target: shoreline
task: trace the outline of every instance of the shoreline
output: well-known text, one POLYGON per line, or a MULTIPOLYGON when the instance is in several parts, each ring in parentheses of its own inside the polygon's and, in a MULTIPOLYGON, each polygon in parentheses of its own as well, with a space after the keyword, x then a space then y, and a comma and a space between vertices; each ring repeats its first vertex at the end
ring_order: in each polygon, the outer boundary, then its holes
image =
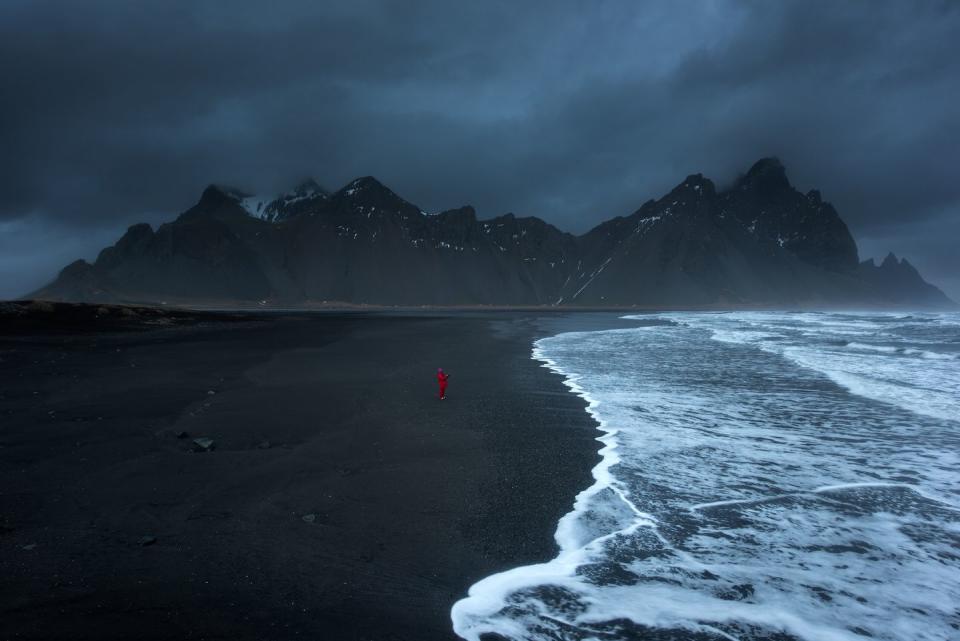
POLYGON ((849 313, 887 311, 900 313, 915 312, 939 312, 960 309, 960 306, 929 306, 886 304, 848 306, 811 304, 775 305, 756 303, 722 303, 695 305, 576 306, 570 305, 387 305, 368 303, 323 302, 288 305, 242 301, 210 301, 203 303, 192 301, 165 302, 147 301, 99 302, 71 302, 41 299, 0 300, 0 321, 20 316, 42 321, 49 312, 56 311, 60 320, 72 316, 74 321, 92 316, 96 310, 105 310, 105 315, 122 320, 127 310, 133 310, 146 317, 168 317, 181 320, 204 315, 220 316, 227 315, 257 318, 284 315, 379 314, 401 316, 429 314, 452 315, 468 313, 491 314, 524 314, 535 316, 590 314, 652 314, 668 312, 782 312, 849 313))
MULTIPOLYGON (((591 484, 577 493, 569 509, 557 523, 554 538, 557 544, 554 556, 541 562, 516 567, 487 577, 470 587, 469 594, 455 603, 452 614, 454 628, 463 639, 500 638, 494 630, 482 625, 475 627, 471 624, 471 617, 485 618, 495 614, 505 603, 502 598, 512 592, 543 584, 543 572, 549 568, 559 576, 580 564, 577 554, 581 545, 573 528, 577 518, 589 508, 589 499, 596 494, 613 486, 614 479, 609 470, 620 461, 616 452, 620 445, 616 438, 618 430, 604 422, 595 410, 599 402, 577 383, 579 376, 566 370, 546 354, 542 342, 570 332, 597 331, 627 327, 638 327, 637 323, 611 323, 594 326, 571 326, 563 331, 540 337, 533 342, 532 359, 551 372, 559 376, 570 394, 582 400, 585 412, 594 424, 597 434, 592 440, 599 445, 596 452, 599 459, 591 469, 591 484), (498 604, 492 609, 487 605, 492 599, 498 604)), ((635 515, 635 523, 647 519, 626 497, 620 497, 635 515)))
POLYGON ((373 314, 293 315, 251 322, 210 321, 154 331, 0 336, 0 374, 13 383, 0 401, 6 425, 0 433, 3 529, 0 540, 6 551, 0 568, 9 579, 0 591, 5 638, 223 638, 453 639, 449 608, 477 581, 508 568, 551 560, 558 552, 552 535, 578 494, 592 484, 591 472, 597 462, 597 426, 562 380, 531 357, 532 341, 570 327, 619 325, 615 316, 461 312, 420 316, 373 314), (433 396, 431 373, 439 363, 452 374, 449 399, 442 406, 433 396), (215 438, 215 451, 190 454, 180 431, 215 438))
POLYGON ((564 566, 564 559, 576 553, 576 536, 570 531, 571 523, 582 512, 589 497, 604 487, 602 477, 616 461, 614 452, 618 445, 615 439, 615 430, 606 426, 592 410, 598 403, 577 384, 575 375, 562 369, 554 360, 545 355, 540 342, 546 338, 555 338, 563 333, 536 339, 533 343, 532 360, 541 363, 543 367, 560 377, 570 393, 584 401, 584 410, 594 422, 600 435, 593 440, 600 445, 597 452, 599 459, 591 470, 591 484, 576 494, 569 509, 557 523, 554 534, 556 549, 554 556, 537 563, 512 568, 489 576, 470 586, 468 594, 455 603, 451 612, 455 632, 464 639, 479 640, 487 634, 500 639, 497 632, 482 625, 474 628, 471 619, 476 617, 483 618, 493 615, 506 604, 503 597, 510 593, 539 584, 538 578, 545 569, 558 565, 564 566), (488 604, 492 598, 496 604, 492 610, 488 604), (527 577, 532 572, 534 578, 527 577))

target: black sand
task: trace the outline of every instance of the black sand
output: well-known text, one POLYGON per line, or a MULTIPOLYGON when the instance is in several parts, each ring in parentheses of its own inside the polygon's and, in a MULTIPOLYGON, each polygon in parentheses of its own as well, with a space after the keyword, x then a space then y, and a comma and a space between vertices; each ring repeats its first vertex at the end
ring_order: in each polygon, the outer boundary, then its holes
POLYGON ((84 329, 0 332, 0 639, 452 639, 449 608, 475 581, 494 572, 554 556, 553 530, 577 493, 591 484, 589 471, 598 459, 595 426, 558 377, 529 359, 532 339, 556 331, 558 318, 502 313, 427 317, 348 314, 199 320, 172 328, 120 332, 87 323, 84 329), (451 373, 448 401, 437 400, 434 375, 439 365, 451 373), (190 452, 198 436, 215 440, 213 452, 190 452))

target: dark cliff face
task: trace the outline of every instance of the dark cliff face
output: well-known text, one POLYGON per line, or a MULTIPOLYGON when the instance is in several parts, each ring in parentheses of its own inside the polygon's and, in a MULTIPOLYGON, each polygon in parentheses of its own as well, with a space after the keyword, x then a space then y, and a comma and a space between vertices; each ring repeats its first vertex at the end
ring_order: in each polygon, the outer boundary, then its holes
POLYGON ((946 298, 903 260, 877 267, 858 263, 856 244, 834 209, 815 192, 804 195, 792 188, 779 161, 764 158, 727 190, 719 192, 711 181, 699 174, 688 177, 663 198, 649 201, 630 216, 613 218, 577 238, 535 217, 502 216, 480 221, 469 205, 430 215, 371 177, 360 178, 331 194, 311 180, 268 202, 226 187, 209 186, 195 206, 155 231, 147 225, 134 225, 115 245, 104 250, 92 266, 80 260, 66 268, 55 282, 34 296, 65 300, 223 303, 253 301, 292 305, 324 301, 374 304, 639 305, 829 304, 892 303, 949 304, 946 298))
POLYGON ((857 265, 856 246, 846 227, 831 206, 804 196, 791 187, 778 160, 761 160, 730 189, 719 194, 713 182, 699 174, 689 176, 662 199, 648 202, 631 216, 603 223, 583 237, 583 265, 563 294, 564 301, 579 304, 721 305, 742 304, 826 304, 844 301, 864 301, 854 275, 857 265))
POLYGON ((899 259, 891 252, 878 267, 871 258, 858 265, 859 277, 875 292, 876 296, 895 304, 917 304, 938 307, 951 307, 951 301, 941 290, 926 282, 915 268, 905 259, 899 259))
POLYGON ((719 205, 723 212, 738 219, 759 242, 776 244, 806 263, 831 271, 849 273, 855 271, 859 262, 857 248, 848 228, 831 205, 822 201, 820 193, 813 189, 805 195, 794 189, 787 178, 783 165, 776 158, 767 158, 759 161, 728 190, 721 197, 719 205))

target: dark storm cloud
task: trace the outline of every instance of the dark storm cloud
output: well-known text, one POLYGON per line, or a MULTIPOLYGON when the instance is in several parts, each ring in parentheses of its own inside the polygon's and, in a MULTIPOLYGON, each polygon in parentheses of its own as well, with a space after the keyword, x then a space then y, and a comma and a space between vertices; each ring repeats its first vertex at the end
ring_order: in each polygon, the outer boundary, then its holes
POLYGON ((849 222, 866 256, 895 250, 960 297, 960 261, 946 239, 960 237, 960 191, 953 157, 959 146, 960 11, 955 3, 668 2, 464 3, 436 2, 161 2, 46 2, 9 0, 0 6, 0 136, 0 296, 20 294, 50 278, 70 257, 91 255, 132 221, 164 221, 191 205, 208 182, 223 182, 266 194, 311 174, 333 189, 358 175, 373 174, 428 211, 474 203, 482 217, 510 211, 537 216, 576 232, 661 194, 689 173, 701 172, 724 184, 762 155, 780 155, 799 189, 819 188, 849 222))

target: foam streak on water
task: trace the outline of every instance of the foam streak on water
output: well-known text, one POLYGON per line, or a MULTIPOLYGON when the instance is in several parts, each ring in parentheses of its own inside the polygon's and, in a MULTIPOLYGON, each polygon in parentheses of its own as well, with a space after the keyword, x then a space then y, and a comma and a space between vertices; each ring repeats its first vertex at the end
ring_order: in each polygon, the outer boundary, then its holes
POLYGON ((568 333, 537 341, 533 356, 565 377, 568 387, 588 400, 588 410, 601 426, 602 462, 594 469, 594 485, 582 492, 557 529, 558 557, 550 562, 510 570, 479 581, 451 612, 456 633, 472 641, 490 632, 513 640, 606 639, 936 640, 960 637, 960 314, 687 313, 637 319, 644 328, 568 333))

